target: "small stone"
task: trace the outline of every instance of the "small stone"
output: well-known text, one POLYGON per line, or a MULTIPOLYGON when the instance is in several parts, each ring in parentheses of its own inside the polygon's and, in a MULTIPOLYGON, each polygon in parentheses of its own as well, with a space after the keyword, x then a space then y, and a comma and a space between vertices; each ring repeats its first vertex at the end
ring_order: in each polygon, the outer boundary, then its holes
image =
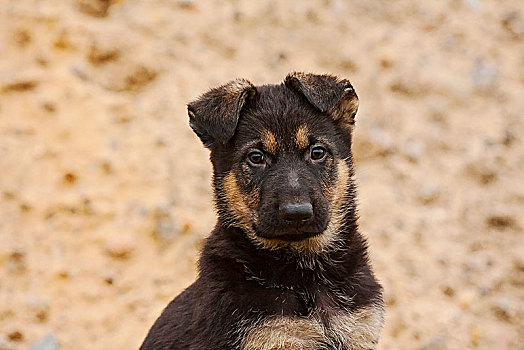
POLYGON ((113 48, 104 49, 96 45, 92 45, 87 56, 87 58, 92 65, 97 66, 103 65, 109 63, 109 62, 118 60, 120 53, 119 51, 113 48))
POLYGON ((5 92, 3 93, 20 92, 24 92, 34 90, 39 84, 39 82, 32 80, 21 80, 19 81, 13 82, 5 85, 1 87, 0 91, 5 92))
POLYGON ((479 0, 463 0, 464 3, 471 9, 475 11, 476 11, 480 10, 481 4, 479 0))
POLYGON ((15 249, 17 250, 12 251, 8 257, 7 260, 7 270, 11 273, 21 273, 25 272, 27 268, 26 263, 26 252, 20 249, 15 249))
POLYGON ((474 68, 471 74, 471 78, 474 86, 478 91, 488 92, 494 89, 496 86, 499 76, 497 68, 492 64, 480 58, 478 59, 474 68))
POLYGON ((153 217, 155 224, 154 231, 154 235, 160 239, 165 242, 169 242, 173 240, 180 231, 180 229, 173 219, 170 209, 170 206, 166 205, 158 205, 153 212, 153 217))
POLYGON ((62 267, 56 270, 56 276, 60 279, 66 280, 70 278, 71 276, 70 272, 64 267, 62 267))
POLYGON ((455 294, 455 290, 451 287, 447 285, 446 286, 442 286, 441 289, 444 295, 446 295, 448 297, 453 297, 455 294))
POLYGON ((50 113, 54 113, 56 110, 56 105, 52 102, 46 101, 41 104, 41 107, 45 110, 50 113))
POLYGON ((20 206, 20 210, 23 212, 28 212, 32 210, 33 208, 30 204, 26 203, 21 203, 20 206))
POLYGON ((74 66, 70 68, 72 74, 76 76, 83 81, 88 81, 89 79, 88 75, 85 70, 85 69, 79 66, 74 66))
POLYGON ((180 8, 188 10, 191 10, 195 8, 195 2, 192 0, 178 0, 176 3, 180 8))
POLYGON ((518 11, 517 10, 513 10, 508 12, 503 16, 502 21, 502 25, 505 30, 509 32, 512 37, 517 40, 524 38, 524 23, 518 11))
POLYGON ((417 163, 424 155, 426 148, 425 144, 422 141, 418 140, 407 140, 404 145, 404 152, 410 161, 417 163))
POLYGON ((498 177, 496 168, 492 165, 480 159, 469 161, 466 165, 465 170, 467 174, 476 180, 479 184, 483 185, 487 185, 493 183, 498 177))
POLYGON ((184 218, 182 221, 182 226, 181 230, 183 233, 187 233, 191 231, 193 229, 193 225, 191 220, 188 218, 184 218))
POLYGON ((71 185, 75 184, 78 178, 77 179, 77 175, 72 172, 68 172, 63 175, 63 179, 64 183, 71 185))
POLYGON ((424 184, 419 190, 417 194, 418 199, 419 199, 422 203, 427 204, 431 203, 437 200, 440 194, 438 186, 437 186, 433 184, 424 184))
POLYGON ((515 312, 513 311, 517 310, 517 308, 511 300, 505 297, 499 297, 496 301, 492 308, 494 312, 498 319, 508 322, 513 317, 515 312))
POLYGON ((445 348, 445 338, 441 336, 435 336, 422 346, 421 349, 426 350, 434 350, 441 349, 445 348))
POLYGON ((494 214, 486 218, 486 224, 490 227, 499 230, 503 230, 512 228, 516 228, 517 226, 516 220, 511 216, 507 215, 498 215, 494 214))
POLYGON ((40 297, 40 298, 33 296, 28 296, 26 303, 27 307, 33 312, 36 319, 40 322, 44 322, 49 318, 50 304, 48 298, 40 297))
POLYGON ((109 175, 113 173, 114 172, 114 168, 110 160, 105 160, 100 163, 100 166, 102 170, 105 175, 109 175))
POLYGON ((69 35, 66 31, 62 31, 56 39, 53 44, 54 48, 58 49, 59 50, 65 50, 74 49, 74 45, 73 44, 70 40, 69 35))
POLYGON ((0 349, 5 350, 11 350, 13 349, 12 345, 13 345, 11 341, 3 334, 0 333, 0 349))
POLYGON ((24 337, 23 333, 17 330, 15 331, 11 331, 13 332, 8 333, 8 338, 10 341, 19 342, 23 340, 24 338, 24 337))
POLYGON ((76 0, 77 5, 80 11, 88 15, 95 17, 104 17, 108 16, 110 7, 112 3, 111 0, 76 0))
POLYGON ((49 333, 38 341, 30 346, 29 350, 58 350, 59 348, 59 344, 55 336, 51 333, 49 333))
POLYGON ((114 258, 119 259, 123 259, 121 260, 128 259, 131 255, 132 251, 134 250, 134 246, 130 240, 122 237, 123 238, 117 238, 110 241, 106 243, 105 250, 108 255, 114 258))
POLYGON ((14 41, 16 42, 18 46, 23 47, 27 46, 32 40, 31 34, 29 30, 24 28, 16 31, 13 36, 14 41))
POLYGON ((480 340, 481 340, 482 334, 479 328, 477 327, 475 327, 471 329, 471 343, 475 346, 477 346, 478 345, 480 340))
POLYGON ((458 300, 459 304, 461 308, 466 310, 469 309, 475 298, 475 294, 473 292, 469 291, 464 291, 459 295, 458 300))

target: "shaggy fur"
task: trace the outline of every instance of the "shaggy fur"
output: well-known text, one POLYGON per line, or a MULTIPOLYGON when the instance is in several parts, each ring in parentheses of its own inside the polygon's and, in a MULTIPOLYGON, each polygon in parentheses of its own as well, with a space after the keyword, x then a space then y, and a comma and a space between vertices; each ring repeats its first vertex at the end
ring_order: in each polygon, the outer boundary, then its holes
POLYGON ((151 329, 140 349, 236 349, 240 350, 299 349, 375 349, 383 322, 383 306, 381 288, 375 278, 368 262, 366 241, 358 231, 351 145, 352 131, 359 100, 349 81, 328 75, 291 73, 282 84, 255 87, 247 80, 237 80, 211 90, 189 105, 190 125, 211 153, 215 199, 218 216, 217 224, 205 244, 200 258, 198 279, 168 305, 151 329))

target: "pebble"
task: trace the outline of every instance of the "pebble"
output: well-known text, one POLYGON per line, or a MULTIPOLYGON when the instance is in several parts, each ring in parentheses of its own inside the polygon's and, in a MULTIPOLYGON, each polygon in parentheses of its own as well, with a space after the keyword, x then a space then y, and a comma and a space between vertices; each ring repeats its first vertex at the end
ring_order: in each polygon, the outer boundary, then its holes
POLYGON ((495 88, 499 77, 498 71, 496 67, 492 63, 488 62, 481 58, 479 58, 476 63, 471 73, 471 78, 474 86, 477 90, 487 92, 495 88))
POLYGON ((465 309, 469 309, 475 298, 475 294, 471 291, 463 291, 458 297, 458 302, 461 308, 467 310, 465 309))
POLYGON ((420 348, 423 350, 431 350, 444 349, 445 347, 445 338, 441 336, 436 336, 432 338, 420 348))
POLYGON ((178 0, 176 3, 180 8, 189 10, 195 8, 195 2, 192 0, 178 0))
POLYGON ((465 169, 466 173, 477 181, 481 185, 487 185, 497 180, 498 175, 496 170, 494 166, 488 163, 484 160, 478 159, 474 159, 476 160, 470 161, 466 164, 465 169))
POLYGON ((26 261, 26 255, 25 251, 20 249, 16 249, 10 253, 7 259, 7 270, 11 273, 21 273, 25 272, 27 268, 26 261))
POLYGON ((29 350, 58 350, 59 348, 59 344, 54 334, 50 333, 45 336, 33 344, 29 347, 29 350))
POLYGON ((481 4, 479 0, 463 0, 464 3, 471 9, 475 11, 479 11, 481 7, 481 4))
POLYGON ((31 295, 27 297, 26 304, 29 309, 31 309, 35 316, 38 321, 43 322, 47 320, 49 316, 50 307, 50 303, 48 299, 44 297, 36 297, 31 295))
POLYGON ((106 253, 110 256, 114 258, 124 260, 130 258, 131 254, 134 249, 134 245, 129 238, 119 237, 121 238, 116 238, 111 240, 106 243, 105 248, 106 253))
POLYGON ((84 68, 79 66, 73 66, 70 68, 70 72, 75 76, 79 78, 80 80, 85 81, 89 81, 89 77, 84 68))
POLYGON ((518 11, 517 10, 513 10, 508 12, 503 16, 502 20, 502 24, 503 28, 509 32, 514 39, 519 40, 524 38, 524 23, 518 11))
POLYGON ((516 229, 518 226, 515 219, 511 216, 510 215, 498 214, 490 214, 486 219, 486 223, 488 227, 493 228, 499 230, 512 229, 516 229))
POLYGON ((443 286, 441 286, 441 290, 443 294, 450 298, 454 296, 455 295, 455 291, 451 286, 447 285, 443 286))
POLYGON ((477 327, 475 327, 471 329, 470 334, 471 342, 475 347, 478 346, 479 343, 482 337, 482 335, 481 330, 477 327))
POLYGON ((169 242, 173 240, 177 235, 180 231, 180 227, 176 224, 173 218, 171 213, 170 206, 166 205, 157 205, 153 212, 153 218, 155 223, 154 234, 156 237, 165 242, 169 242))
POLYGON ((417 163, 424 155, 426 150, 426 146, 423 142, 419 140, 415 140, 411 139, 412 140, 407 140, 404 144, 404 152, 410 161, 417 163))
POLYGON ((509 298, 505 297, 499 297, 495 302, 492 308, 497 318, 503 321, 510 321, 514 315, 516 310, 518 309, 516 305, 509 298))
POLYGON ((9 350, 13 349, 12 344, 12 342, 8 340, 6 336, 4 334, 0 334, 0 349, 4 349, 9 350))
POLYGON ((17 330, 9 333, 8 336, 9 340, 16 342, 19 342, 23 340, 24 338, 24 337, 23 333, 17 330))
POLYGON ((425 184, 418 190, 417 197, 421 202, 427 204, 431 203, 435 201, 439 198, 440 194, 439 187, 434 184, 429 183, 425 184))

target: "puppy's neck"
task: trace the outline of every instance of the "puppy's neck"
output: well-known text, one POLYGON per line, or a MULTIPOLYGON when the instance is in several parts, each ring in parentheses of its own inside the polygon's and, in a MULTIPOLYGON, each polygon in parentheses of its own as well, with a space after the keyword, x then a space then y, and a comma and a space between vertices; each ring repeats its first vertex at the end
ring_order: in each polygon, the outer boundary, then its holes
POLYGON ((266 287, 272 287, 290 288, 313 282, 320 279, 336 279, 351 275, 361 267, 367 264, 367 248, 365 240, 358 231, 354 211, 352 210, 346 214, 344 222, 337 234, 337 243, 332 249, 317 253, 306 255, 284 249, 278 250, 270 250, 262 248, 253 243, 242 229, 224 226, 219 222, 205 244, 200 261, 200 268, 201 276, 206 275, 215 279, 224 279, 253 280, 266 287))

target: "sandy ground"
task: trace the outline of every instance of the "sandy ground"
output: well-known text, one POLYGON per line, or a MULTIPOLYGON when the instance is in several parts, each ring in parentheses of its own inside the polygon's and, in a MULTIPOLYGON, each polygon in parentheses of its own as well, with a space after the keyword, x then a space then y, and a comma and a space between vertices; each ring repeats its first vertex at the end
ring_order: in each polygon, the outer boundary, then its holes
POLYGON ((280 82, 289 71, 329 72, 351 79, 362 101, 355 136, 355 150, 362 230, 369 239, 372 262, 385 290, 387 317, 379 349, 524 349, 524 175, 524 5, 516 0, 380 1, 246 1, 0 0, 0 349, 24 349, 44 338, 63 349, 136 349, 163 307, 195 278, 199 247, 214 224, 208 155, 188 126, 184 105, 208 88, 241 76, 257 84, 280 82))

